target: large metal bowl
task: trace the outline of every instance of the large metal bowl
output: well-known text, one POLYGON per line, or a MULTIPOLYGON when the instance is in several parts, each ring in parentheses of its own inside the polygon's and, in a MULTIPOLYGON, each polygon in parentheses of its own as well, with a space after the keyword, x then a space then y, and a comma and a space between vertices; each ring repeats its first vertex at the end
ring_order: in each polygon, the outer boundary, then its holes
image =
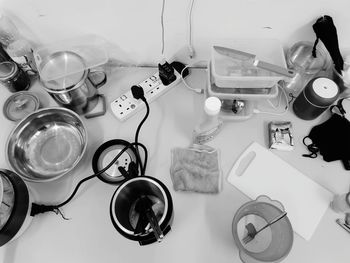
POLYGON ((7 159, 13 170, 25 180, 35 182, 44 182, 56 180, 71 171, 79 162, 85 153, 87 142, 87 133, 82 121, 78 115, 72 111, 64 108, 46 108, 37 111, 29 115, 24 119, 14 128, 9 137, 7 142, 6 153, 7 159))

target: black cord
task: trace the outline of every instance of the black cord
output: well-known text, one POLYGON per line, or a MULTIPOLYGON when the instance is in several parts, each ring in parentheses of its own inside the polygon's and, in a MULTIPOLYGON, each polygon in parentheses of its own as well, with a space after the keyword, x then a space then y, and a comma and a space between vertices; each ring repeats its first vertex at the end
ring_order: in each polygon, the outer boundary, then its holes
POLYGON ((59 208, 70 202, 75 195, 81 185, 85 182, 103 173, 111 167, 125 151, 133 145, 134 144, 128 144, 130 145, 125 146, 114 158, 108 165, 98 172, 85 178, 78 182, 78 183, 74 190, 68 199, 67 199, 63 202, 57 205, 54 206, 57 208, 59 208))
MULTIPOLYGON (((65 219, 66 219, 63 215, 63 214, 60 210, 61 206, 62 207, 71 201, 75 195, 82 184, 87 181, 103 173, 111 167, 126 150, 136 144, 134 143, 130 143, 122 149, 107 166, 102 169, 98 172, 85 178, 78 182, 77 186, 75 188, 70 196, 63 202, 59 204, 55 205, 44 205, 33 203, 32 202, 32 207, 30 215, 34 216, 41 213, 50 212, 54 212, 57 214, 61 214, 61 216, 65 219)), ((146 147, 144 145, 140 144, 145 151, 146 147)), ((145 156, 147 156, 147 149, 145 152, 145 156)), ((136 156, 136 159, 140 157, 136 156)))
MULTIPOLYGON (((141 100, 145 103, 146 107, 146 113, 144 117, 138 126, 135 135, 135 141, 136 147, 135 147, 137 155, 140 157, 139 153, 138 144, 138 139, 140 130, 143 124, 147 118, 148 118, 150 109, 149 108, 149 104, 148 104, 146 99, 142 95, 141 100)), ((140 167, 141 175, 144 175, 145 173, 145 167, 142 167, 142 165, 140 162, 140 167)), ((145 160, 145 165, 143 166, 146 166, 146 162, 145 160)))
POLYGON ((317 156, 318 151, 319 153, 319 148, 317 147, 315 143, 306 144, 306 139, 310 139, 310 137, 309 136, 305 136, 303 139, 303 144, 307 147, 310 152, 310 154, 304 154, 301 156, 311 158, 316 158, 317 156))
POLYGON ((149 110, 149 105, 147 101, 143 95, 143 89, 142 92, 141 99, 146 105, 147 110, 145 116, 139 124, 136 130, 135 137, 135 143, 128 143, 113 159, 109 164, 98 172, 83 179, 79 181, 72 193, 65 201, 59 204, 55 205, 42 205, 33 203, 30 215, 34 216, 41 213, 50 212, 54 212, 61 215, 64 219, 66 219, 60 209, 62 207, 71 201, 75 195, 82 184, 87 181, 91 179, 100 175, 109 169, 128 148, 134 147, 136 151, 136 165, 140 166, 140 171, 141 175, 145 175, 146 167, 148 158, 148 154, 147 149, 144 145, 138 142, 138 138, 140 130, 142 126, 148 117, 150 109, 149 110), (144 163, 142 163, 138 147, 141 146, 144 152, 144 163))
POLYGON ((141 175, 145 175, 146 167, 147 166, 148 154, 147 149, 143 144, 139 143, 138 142, 138 146, 141 146, 144 152, 144 162, 142 171, 144 172, 141 172, 141 175))

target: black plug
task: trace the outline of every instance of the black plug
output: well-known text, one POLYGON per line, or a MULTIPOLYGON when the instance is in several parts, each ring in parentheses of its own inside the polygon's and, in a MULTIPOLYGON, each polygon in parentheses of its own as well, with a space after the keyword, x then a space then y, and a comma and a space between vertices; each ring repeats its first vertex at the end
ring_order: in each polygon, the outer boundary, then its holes
POLYGON ((182 63, 177 61, 173 61, 171 64, 171 65, 180 75, 182 72, 182 77, 184 78, 189 75, 189 69, 184 67, 187 67, 182 63))
POLYGON ((158 66, 159 76, 163 84, 164 85, 166 86, 170 84, 174 81, 176 80, 176 75, 175 75, 173 66, 171 65, 167 62, 163 63, 165 64, 158 64, 158 66))
POLYGON ((138 100, 139 99, 145 100, 144 93, 144 91, 142 87, 135 85, 134 85, 131 87, 131 91, 134 98, 138 100))

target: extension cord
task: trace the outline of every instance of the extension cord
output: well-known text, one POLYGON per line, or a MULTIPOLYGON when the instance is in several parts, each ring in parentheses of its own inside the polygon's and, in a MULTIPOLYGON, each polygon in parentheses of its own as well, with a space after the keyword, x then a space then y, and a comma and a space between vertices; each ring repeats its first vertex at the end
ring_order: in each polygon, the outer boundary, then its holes
MULTIPOLYGON (((119 97, 111 102, 111 108, 112 112, 120 121, 124 121, 131 117, 144 108, 145 108, 145 104, 140 100, 134 99, 130 89, 129 91, 119 97)), ((138 84, 138 86, 142 87, 144 91, 145 97, 148 103, 150 103, 160 96, 164 94, 179 83, 181 80, 181 75, 174 69, 174 73, 176 78, 173 82, 166 86, 162 84, 162 82, 159 77, 159 73, 158 72, 153 75, 145 80, 138 84)))

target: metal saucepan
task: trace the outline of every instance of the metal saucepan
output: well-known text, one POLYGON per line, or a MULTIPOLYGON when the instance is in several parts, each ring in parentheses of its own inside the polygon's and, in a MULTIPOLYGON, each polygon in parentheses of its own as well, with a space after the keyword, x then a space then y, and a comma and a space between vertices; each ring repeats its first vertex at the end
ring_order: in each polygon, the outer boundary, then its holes
POLYGON ((148 224, 143 225, 145 227, 141 233, 136 233, 141 214, 138 211, 137 207, 140 200, 146 197, 148 199, 151 208, 155 215, 160 232, 165 235, 169 232, 173 217, 173 205, 170 193, 164 184, 155 178, 147 176, 138 176, 127 180, 122 183, 115 192, 112 198, 110 206, 110 214, 112 222, 118 232, 128 239, 138 241, 142 245, 149 244, 160 240, 157 237, 156 231, 148 224))
POLYGON ((41 79, 41 82, 46 90, 54 99, 58 104, 74 111, 79 114, 85 114, 93 110, 99 101, 99 97, 97 89, 106 83, 107 79, 106 73, 103 71, 87 69, 83 58, 74 52, 68 51, 60 51, 51 55, 42 63, 43 65, 42 74, 49 75, 53 72, 61 72, 62 77, 58 79, 50 80, 41 79))

